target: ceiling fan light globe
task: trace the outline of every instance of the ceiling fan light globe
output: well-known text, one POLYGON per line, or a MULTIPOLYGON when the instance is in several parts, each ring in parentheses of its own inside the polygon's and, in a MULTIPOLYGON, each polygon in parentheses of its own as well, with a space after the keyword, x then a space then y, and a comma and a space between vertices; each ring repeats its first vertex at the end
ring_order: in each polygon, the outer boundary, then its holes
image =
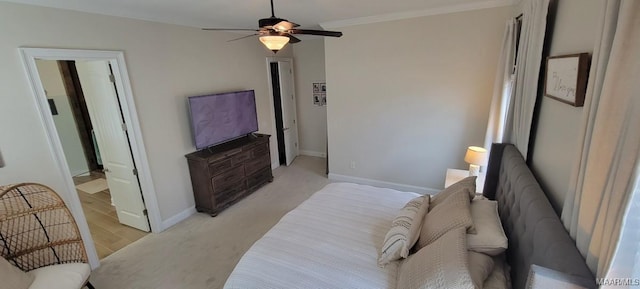
POLYGON ((274 51, 278 51, 284 47, 289 41, 289 37, 284 36, 280 36, 266 35, 268 36, 263 36, 259 37, 260 41, 270 50, 274 51))

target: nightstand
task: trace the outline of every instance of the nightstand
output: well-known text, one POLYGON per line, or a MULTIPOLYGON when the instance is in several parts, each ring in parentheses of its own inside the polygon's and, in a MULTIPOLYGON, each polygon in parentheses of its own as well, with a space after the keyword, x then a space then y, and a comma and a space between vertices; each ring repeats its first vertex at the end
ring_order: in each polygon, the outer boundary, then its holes
MULTIPOLYGON (((446 177, 444 186, 445 188, 469 176, 469 170, 451 169, 447 169, 446 177)), ((485 180, 485 173, 481 172, 477 177, 476 184, 476 193, 482 194, 485 180)))

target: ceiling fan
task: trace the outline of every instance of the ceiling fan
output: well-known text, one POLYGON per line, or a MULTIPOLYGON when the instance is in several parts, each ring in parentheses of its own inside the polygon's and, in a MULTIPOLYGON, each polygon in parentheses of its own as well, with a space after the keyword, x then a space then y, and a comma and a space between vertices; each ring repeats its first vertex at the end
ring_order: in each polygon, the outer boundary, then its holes
POLYGON ((288 43, 297 43, 301 41, 300 39, 294 36, 294 34, 303 35, 310 35, 334 37, 341 37, 343 32, 319 30, 297 29, 300 25, 281 18, 275 17, 273 0, 270 0, 271 4, 271 17, 267 18, 259 19, 259 29, 245 29, 223 28, 203 28, 203 30, 232 31, 248 31, 257 32, 257 33, 231 40, 229 41, 234 41, 254 36, 259 36, 260 41, 270 50, 271 50, 275 53, 284 47, 288 43))

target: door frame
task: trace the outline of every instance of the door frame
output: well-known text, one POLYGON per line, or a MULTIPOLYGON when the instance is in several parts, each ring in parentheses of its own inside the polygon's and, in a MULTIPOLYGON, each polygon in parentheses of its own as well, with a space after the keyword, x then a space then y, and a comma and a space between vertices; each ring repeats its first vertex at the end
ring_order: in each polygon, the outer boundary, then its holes
MULTIPOLYGON (((292 70, 293 80, 292 78, 291 84, 295 102, 294 108, 296 116, 296 130, 298 131, 297 136, 297 141, 299 145, 299 126, 298 128, 299 120, 297 114, 297 99, 298 97, 295 85, 295 76, 294 59, 287 57, 266 57, 266 66, 268 87, 269 99, 269 104, 271 115, 271 124, 274 130, 274 133, 278 134, 277 133, 276 119, 275 114, 273 89, 271 73, 270 63, 275 62, 289 62, 292 70)), ((280 166, 279 160, 275 163, 272 162, 272 170, 280 166)), ((277 153, 279 150, 279 146, 277 140, 275 141, 276 151, 277 153)))
POLYGON ((66 189, 64 198, 78 225, 87 253, 90 265, 94 269, 99 267, 100 263, 79 198, 62 149, 62 145, 52 117, 45 92, 36 65, 36 59, 51 60, 90 60, 108 61, 112 66, 119 99, 128 134, 133 160, 138 172, 138 177, 145 203, 152 232, 162 232, 161 219, 155 189, 153 184, 145 148, 123 52, 119 51, 87 50, 36 48, 19 48, 25 67, 26 73, 30 83, 42 124, 45 129, 48 144, 55 163, 63 175, 66 189))

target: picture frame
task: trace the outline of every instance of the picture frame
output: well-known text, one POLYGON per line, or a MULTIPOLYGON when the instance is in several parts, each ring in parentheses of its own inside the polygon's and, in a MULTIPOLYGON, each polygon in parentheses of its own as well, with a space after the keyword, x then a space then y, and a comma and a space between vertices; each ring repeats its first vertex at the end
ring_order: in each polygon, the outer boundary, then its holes
POLYGON ((584 104, 584 100, 586 92, 590 62, 590 55, 586 53, 575 54, 547 57, 546 62, 545 78, 544 83, 544 95, 551 98, 576 107, 582 107, 584 104))
POLYGON ((326 104, 326 83, 324 82, 314 82, 313 85, 313 95, 312 93, 313 100, 313 104, 319 106, 325 106, 326 104))

